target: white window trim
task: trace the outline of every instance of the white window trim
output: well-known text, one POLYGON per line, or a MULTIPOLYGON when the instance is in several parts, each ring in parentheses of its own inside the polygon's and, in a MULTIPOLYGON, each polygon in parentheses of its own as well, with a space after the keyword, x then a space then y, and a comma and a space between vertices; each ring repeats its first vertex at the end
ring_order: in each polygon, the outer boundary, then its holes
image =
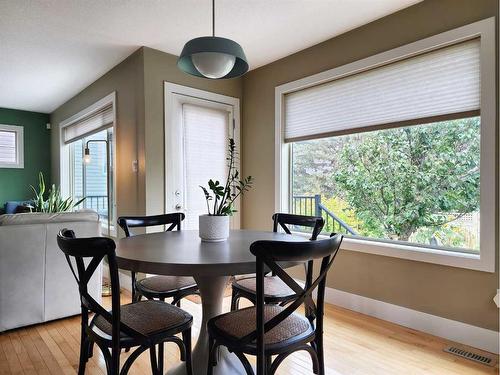
MULTIPOLYGON (((113 200, 112 204, 113 216, 115 218, 117 217, 116 192, 117 188, 116 185, 116 157, 117 153, 116 132, 116 125, 117 121, 116 116, 116 92, 114 91, 91 105, 59 123, 60 157, 60 188, 63 196, 70 196, 72 191, 70 184, 70 180, 69 175, 71 166, 69 162, 70 160, 70 147, 64 143, 64 128, 73 124, 81 119, 86 117, 102 108, 110 105, 111 103, 113 110, 113 135, 112 139, 114 150, 112 162, 113 168, 113 200)), ((116 225, 111 222, 111 230, 109 235, 113 237, 117 237, 116 225)))
POLYGON ((496 193, 495 167, 496 133, 495 43, 495 17, 486 19, 424 39, 348 64, 301 79, 275 87, 275 208, 277 212, 287 212, 289 204, 290 180, 290 145, 284 143, 284 96, 288 93, 296 91, 378 67, 413 56, 477 37, 481 38, 481 174, 480 180, 481 234, 481 248, 480 255, 463 253, 370 240, 347 238, 343 241, 342 248, 348 250, 457 267, 489 272, 495 272, 496 193))
MULTIPOLYGON (((169 149, 177 147, 172 142, 171 132, 174 127, 176 117, 180 113, 174 109, 181 107, 182 103, 196 103, 196 99, 201 99, 220 104, 231 106, 234 123, 233 136, 237 150, 241 153, 240 136, 240 100, 237 98, 181 85, 164 81, 165 115, 164 119, 165 123, 165 180, 165 212, 169 212, 169 201, 168 192, 174 190, 169 184, 170 182, 167 171, 172 171, 179 166, 173 165, 171 158, 168 157, 169 149)), ((237 211, 231 218, 231 229, 239 229, 241 225, 241 198, 238 198, 235 203, 235 208, 237 211)), ((241 171, 241 162, 237 167, 241 171)))
POLYGON ((12 125, 8 125, 0 124, 0 131, 16 132, 16 163, 0 163, 0 168, 24 169, 24 130, 23 126, 12 125))

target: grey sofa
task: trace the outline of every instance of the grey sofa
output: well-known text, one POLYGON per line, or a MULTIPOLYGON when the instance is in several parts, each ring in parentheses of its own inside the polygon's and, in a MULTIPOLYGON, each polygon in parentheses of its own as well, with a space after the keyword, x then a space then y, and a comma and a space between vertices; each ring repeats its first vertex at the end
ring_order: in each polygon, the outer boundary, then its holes
MULTIPOLYGON (((60 318, 81 313, 78 288, 64 256, 57 245, 56 237, 59 230, 63 228, 73 229, 78 237, 100 236, 100 225, 97 213, 90 211, 52 214, 38 213, 28 213, 0 216, 0 332, 10 329, 60 318)), ((99 302, 101 298, 102 272, 100 267, 89 284, 89 291, 99 302)))

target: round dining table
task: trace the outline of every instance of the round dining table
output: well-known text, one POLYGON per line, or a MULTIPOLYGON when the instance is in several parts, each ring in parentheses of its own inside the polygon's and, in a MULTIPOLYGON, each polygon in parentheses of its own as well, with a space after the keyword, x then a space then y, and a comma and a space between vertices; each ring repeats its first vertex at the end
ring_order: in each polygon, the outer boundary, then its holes
MULTIPOLYGON (((298 241, 303 241, 305 237, 272 232, 245 230, 231 230, 228 240, 220 242, 209 242, 201 241, 197 230, 182 230, 178 231, 152 233, 120 239, 116 243, 116 255, 119 268, 144 273, 162 275, 193 276, 199 288, 202 306, 202 319, 199 336, 192 353, 193 373, 197 375, 206 374, 208 361, 208 342, 207 323, 209 319, 222 313, 222 306, 225 290, 230 276, 241 275, 255 273, 256 261, 255 257, 249 250, 251 244, 257 240, 298 241)), ((225 348, 221 348, 217 366, 214 367, 214 374, 245 374, 243 367, 235 355, 228 352, 225 348)), ((182 363, 168 372, 170 374, 185 374, 185 365, 182 363)))

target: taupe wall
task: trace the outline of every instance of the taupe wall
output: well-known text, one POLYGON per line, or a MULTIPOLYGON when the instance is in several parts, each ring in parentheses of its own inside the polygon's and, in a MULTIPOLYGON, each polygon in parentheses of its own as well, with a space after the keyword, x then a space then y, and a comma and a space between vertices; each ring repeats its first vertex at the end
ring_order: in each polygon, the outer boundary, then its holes
POLYGON ((70 117, 116 90, 116 171, 117 215, 132 214, 140 214, 144 212, 140 196, 141 187, 139 183, 142 169, 139 174, 132 171, 132 161, 138 159, 138 150, 137 141, 139 137, 139 129, 144 127, 144 109, 143 50, 139 49, 126 59, 74 97, 62 105, 51 114, 51 125, 52 182, 59 183, 60 177, 60 151, 59 128, 60 122, 70 117))
MULTIPOLYGON (((243 200, 243 228, 260 229, 269 229, 274 208, 274 89, 278 85, 336 67, 454 28, 479 20, 497 15, 497 0, 428 0, 305 50, 250 72, 243 79, 243 104, 242 151, 243 173, 255 176, 255 187, 243 200)), ((342 251, 328 280, 328 286, 383 301, 490 329, 498 329, 498 310, 492 300, 498 286, 498 272, 494 274, 347 251, 342 251)))
POLYGON ((188 75, 180 71, 176 66, 177 56, 149 48, 144 48, 144 71, 145 93, 145 153, 146 187, 146 214, 155 214, 164 212, 164 186, 165 182, 164 165, 164 85, 165 81, 234 97, 241 98, 242 88, 242 82, 241 78, 218 81, 203 79, 188 75))

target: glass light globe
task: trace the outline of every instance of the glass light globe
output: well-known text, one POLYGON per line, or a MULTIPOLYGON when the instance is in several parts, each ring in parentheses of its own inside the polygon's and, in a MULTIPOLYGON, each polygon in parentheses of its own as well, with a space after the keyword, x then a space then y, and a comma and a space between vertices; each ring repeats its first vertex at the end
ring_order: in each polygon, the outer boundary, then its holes
POLYGON ((223 53, 211 52, 202 52, 191 55, 191 58, 194 65, 197 70, 204 76, 208 78, 215 79, 221 78, 225 76, 233 69, 236 60, 235 56, 223 53))

